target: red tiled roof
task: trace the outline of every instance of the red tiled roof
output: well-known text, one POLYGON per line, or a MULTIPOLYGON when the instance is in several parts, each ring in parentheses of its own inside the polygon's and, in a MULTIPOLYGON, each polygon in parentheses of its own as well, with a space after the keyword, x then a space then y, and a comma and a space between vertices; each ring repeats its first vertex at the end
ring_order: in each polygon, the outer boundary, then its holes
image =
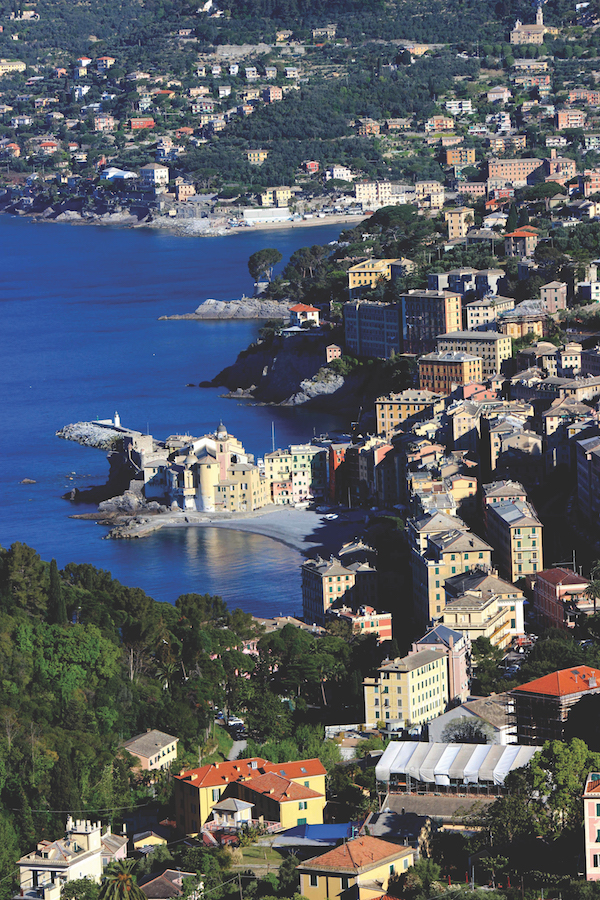
POLYGON ((245 759, 206 765, 196 769, 184 771, 175 777, 179 780, 188 782, 197 787, 217 786, 233 781, 254 776, 267 763, 263 758, 254 757, 245 759), (253 768, 252 763, 257 763, 253 768))
POLYGON ((326 775, 326 770, 321 762, 317 757, 312 759, 302 760, 277 764, 266 762, 261 768, 261 773, 273 772, 289 779, 299 779, 303 777, 307 777, 319 775, 326 775))
POLYGON ((558 671, 547 675, 514 689, 515 692, 519 692, 560 697, 592 690, 600 689, 600 671, 585 665, 575 667, 558 671))
POLYGON ((273 772, 268 772, 243 783, 245 787, 257 793, 269 796, 280 803, 292 801, 313 799, 323 797, 323 794, 292 781, 273 772))
POLYGON ((537 578, 541 578, 550 584, 561 585, 575 584, 576 585, 589 584, 588 580, 580 576, 576 572, 559 567, 544 570, 538 573, 537 578))
POLYGON ((410 848, 396 845, 371 836, 361 836, 337 847, 323 855, 312 858, 298 868, 333 870, 342 870, 352 872, 377 867, 386 859, 397 858, 414 851, 410 848))
POLYGON ((594 793, 600 793, 600 780, 591 780, 587 786, 586 784, 585 790, 585 794, 594 793))
POLYGON ((307 311, 315 312, 319 312, 318 308, 308 305, 300 303, 290 308, 290 311, 296 312, 307 311))

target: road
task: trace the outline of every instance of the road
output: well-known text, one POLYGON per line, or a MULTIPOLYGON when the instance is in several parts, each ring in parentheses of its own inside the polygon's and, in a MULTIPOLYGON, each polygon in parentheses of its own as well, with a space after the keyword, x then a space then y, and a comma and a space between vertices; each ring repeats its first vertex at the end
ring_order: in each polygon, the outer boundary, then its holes
POLYGON ((228 755, 228 761, 232 761, 240 757, 240 756, 247 746, 247 740, 243 740, 241 741, 234 741, 231 749, 228 755))

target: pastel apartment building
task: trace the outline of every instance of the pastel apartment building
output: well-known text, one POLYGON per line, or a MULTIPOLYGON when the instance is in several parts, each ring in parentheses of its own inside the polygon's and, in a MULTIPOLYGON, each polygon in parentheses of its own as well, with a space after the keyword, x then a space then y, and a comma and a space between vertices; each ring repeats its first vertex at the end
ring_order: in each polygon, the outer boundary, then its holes
POLYGON ((548 313, 553 314, 559 311, 567 308, 567 284, 557 281, 553 281, 544 285, 540 289, 540 298, 544 304, 548 313))
POLYGON ((525 186, 533 172, 540 168, 542 164, 542 160, 535 158, 523 158, 519 159, 492 159, 488 161, 488 178, 492 180, 497 180, 512 183, 513 186, 525 186))
POLYGON ((439 330, 436 343, 438 352, 444 352, 453 351, 469 353, 482 359, 482 378, 488 379, 501 372, 503 362, 512 357, 512 341, 510 337, 494 331, 461 331, 457 330, 452 333, 446 333, 439 330))
MULTIPOLYGON (((175 815, 178 832, 195 836, 209 818, 215 804, 219 803, 223 795, 244 800, 240 787, 255 784, 254 800, 249 801, 260 807, 259 797, 265 797, 265 783, 258 780, 267 774, 277 775, 282 781, 270 785, 279 799, 295 804, 294 813, 298 813, 297 818, 308 818, 303 813, 308 807, 299 808, 298 803, 319 798, 314 809, 320 809, 320 819, 322 823, 322 810, 325 804, 325 781, 326 771, 318 758, 279 764, 273 764, 257 756, 233 761, 209 764, 196 769, 183 771, 174 778, 175 815), (295 789, 290 788, 290 783, 307 789, 312 794, 301 800, 297 798, 295 789)), ((265 812, 272 814, 280 810, 265 805, 265 812)), ((282 821, 276 817, 268 821, 282 821)))
POLYGON ((452 240, 466 236, 469 228, 473 221, 473 214, 472 210, 465 208, 458 208, 445 211, 444 215, 448 230, 448 238, 452 240))
POLYGON ((482 381, 482 358, 460 351, 436 352, 423 355, 418 361, 419 377, 419 389, 448 396, 457 386, 482 381))
POLYGON ((466 701, 469 694, 471 645, 469 638, 458 630, 454 630, 443 624, 437 624, 422 637, 412 645, 409 655, 427 649, 440 650, 446 654, 448 662, 448 693, 450 701, 466 701))
POLYGON ((333 556, 330 560, 307 560, 302 566, 302 599, 304 620, 309 624, 325 625, 327 613, 331 606, 356 608, 363 606, 377 605, 377 570, 367 562, 356 562, 345 565, 333 556))
POLYGON ((453 166, 465 166, 474 165, 476 161, 476 151, 474 147, 465 147, 460 146, 446 149, 446 164, 453 166))
POLYGON ((416 416, 431 414, 435 406, 441 400, 440 395, 427 390, 406 389, 405 391, 377 398, 375 405, 377 433, 388 437, 405 421, 416 416))
POLYGON ((373 900, 384 895, 391 877, 402 874, 414 865, 416 851, 412 848, 390 843, 369 835, 355 838, 323 854, 301 863, 297 868, 299 874, 301 894, 309 900, 329 900, 335 898, 351 897, 355 900, 373 900))
POLYGON ((388 725, 401 728, 424 724, 444 712, 448 702, 448 665, 447 656, 443 651, 435 649, 424 649, 405 657, 386 661, 379 666, 376 676, 365 678, 363 682, 366 725, 373 725, 380 721, 388 725))
MULTIPOLYGON (((444 625, 465 635, 472 643, 480 637, 488 638, 493 646, 503 650, 510 646, 517 632, 517 615, 516 611, 517 601, 513 601, 512 607, 504 603, 501 598, 492 591, 467 590, 455 598, 448 600, 442 615, 442 621, 444 625)), ((523 598, 521 594, 520 605, 520 619, 523 620, 523 598)), ((521 626, 520 634, 525 629, 521 626)))
POLYGON ((488 507, 487 524, 490 541, 495 549, 498 567, 502 575, 512 582, 528 575, 533 575, 543 570, 543 548, 542 539, 543 527, 532 506, 528 502, 508 500, 488 507))
POLYGON ((421 624, 425 626, 440 618, 446 605, 445 582, 454 575, 468 572, 475 569, 490 570, 492 566, 492 546, 467 529, 455 516, 453 526, 446 527, 443 531, 427 535, 425 548, 421 553, 413 547, 411 551, 411 568, 413 579, 413 593, 414 615, 421 624))
POLYGON ((390 182, 382 181, 355 181, 355 194, 356 202, 360 204, 365 209, 375 209, 384 206, 389 205, 391 200, 391 186, 390 182))
POLYGON ((464 308, 466 319, 467 330, 472 331, 494 323, 500 313, 514 309, 515 302, 513 298, 508 298, 497 295, 491 295, 479 300, 475 300, 466 304, 464 308))
POLYGON ((311 445, 292 445, 287 449, 281 449, 265 455, 265 476, 270 487, 271 501, 278 505, 290 505, 311 499, 325 497, 327 490, 327 450, 311 445))
POLYGON ((260 194, 261 202, 262 207, 287 207, 292 195, 291 187, 287 186, 279 186, 281 187, 268 188, 260 194))
POLYGON ((580 665, 554 672, 513 689, 511 693, 514 699, 518 742, 527 745, 542 745, 549 740, 562 740, 564 736, 564 725, 573 706, 583 697, 600 692, 600 671, 585 665, 580 665))
POLYGON ((265 772, 247 781, 243 780, 232 782, 225 791, 226 796, 253 805, 253 819, 260 821, 278 823, 282 830, 305 824, 316 825, 323 824, 323 813, 326 803, 325 789, 318 791, 311 788, 306 765, 304 767, 307 776, 305 783, 287 776, 288 770, 298 769, 298 764, 290 764, 284 763, 277 767, 269 766, 265 772))
POLYGON ((246 154, 248 163, 251 165, 262 165, 268 156, 269 151, 265 149, 256 149, 254 150, 248 150, 246 154))
POLYGON ((556 112, 555 117, 555 126, 557 130, 561 130, 571 128, 581 128, 585 127, 586 119, 587 117, 585 112, 577 109, 561 109, 556 112))
POLYGON ((390 281, 392 273, 392 264, 400 261, 396 259, 369 259, 348 268, 348 288, 350 300, 357 298, 362 294, 375 288, 380 281, 390 281))
POLYGON ((141 771, 156 771, 169 769, 172 764, 177 758, 177 747, 179 739, 173 736, 154 729, 123 742, 121 746, 129 753, 138 758, 141 771))
POLYGON ((562 629, 573 628, 580 616, 594 613, 594 600, 588 596, 589 580, 584 578, 573 571, 562 567, 556 567, 541 571, 536 575, 534 583, 533 608, 538 621, 547 627, 562 629))
POLYGON ((337 618, 338 620, 347 622, 351 627, 353 635, 360 635, 367 636, 374 635, 379 643, 392 639, 392 615, 388 612, 379 612, 372 606, 362 606, 355 610, 344 606, 339 608, 328 608, 328 616, 337 618))

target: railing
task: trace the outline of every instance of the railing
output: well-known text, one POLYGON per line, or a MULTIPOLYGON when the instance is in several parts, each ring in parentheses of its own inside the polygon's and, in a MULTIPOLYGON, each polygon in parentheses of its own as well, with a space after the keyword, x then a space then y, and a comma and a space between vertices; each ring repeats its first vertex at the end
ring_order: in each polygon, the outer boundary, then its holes
POLYGON ((202 828, 212 833, 219 831, 227 833, 234 834, 247 827, 260 828, 265 829, 269 834, 283 829, 280 822, 253 819, 246 820, 235 825, 230 825, 220 824, 213 821, 205 823, 202 828))

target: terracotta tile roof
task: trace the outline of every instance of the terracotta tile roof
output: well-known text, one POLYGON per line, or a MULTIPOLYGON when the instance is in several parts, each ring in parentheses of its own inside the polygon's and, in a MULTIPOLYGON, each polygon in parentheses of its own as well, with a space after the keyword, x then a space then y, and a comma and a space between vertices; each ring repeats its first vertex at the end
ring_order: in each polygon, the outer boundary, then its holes
POLYGON ((179 780, 188 782, 197 787, 205 787, 216 786, 254 776, 265 764, 266 760, 256 757, 207 765, 196 769, 184 771, 175 777, 179 780))
POLYGON ((555 672, 542 677, 514 689, 514 692, 554 696, 559 697, 582 693, 586 691, 600 689, 600 670, 583 665, 555 672))
POLYGON ((589 776, 586 784, 584 793, 587 795, 591 793, 600 794, 600 775, 593 774, 589 776))
POLYGON ((288 309, 294 312, 308 311, 315 312, 319 312, 319 309, 313 306, 300 303, 288 309))
POLYGON ((273 772, 291 780, 299 779, 306 777, 321 775, 326 775, 326 770, 321 762, 317 757, 310 759, 278 764, 266 763, 261 769, 261 773, 273 772))
POLYGON ((548 569, 542 571, 537 574, 536 578, 540 578, 551 584, 558 585, 588 585, 588 580, 580 576, 576 572, 559 567, 548 569))
POLYGON ((268 772, 244 782, 244 787, 257 793, 270 796, 279 803, 283 803, 291 801, 305 800, 323 797, 324 795, 273 772, 268 772))
POLYGON ((414 852, 411 848, 396 845, 371 836, 361 836, 337 847, 331 851, 307 861, 298 868, 303 869, 341 870, 348 872, 357 872, 379 866, 387 859, 395 859, 414 852))

